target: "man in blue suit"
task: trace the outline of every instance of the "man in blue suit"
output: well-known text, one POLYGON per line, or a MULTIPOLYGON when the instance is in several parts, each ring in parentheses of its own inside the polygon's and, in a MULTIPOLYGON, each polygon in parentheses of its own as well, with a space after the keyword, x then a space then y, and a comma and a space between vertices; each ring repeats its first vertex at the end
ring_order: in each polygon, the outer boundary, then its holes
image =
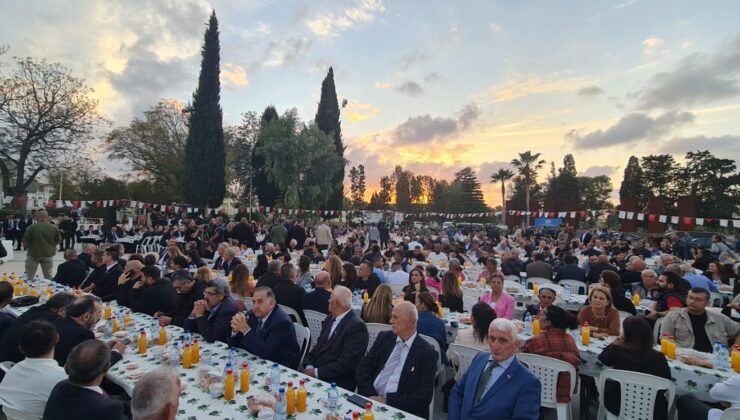
POLYGON ((229 297, 229 287, 225 280, 221 279, 216 279, 208 281, 204 291, 202 300, 195 301, 190 316, 184 320, 184 329, 188 330, 201 334, 207 342, 212 342, 217 341, 228 342, 230 331, 230 325, 232 317, 239 311, 239 306, 229 297))
POLYGON ((538 379, 521 364, 517 360, 515 355, 519 347, 516 325, 510 320, 499 318, 491 323, 488 330, 490 353, 482 352, 476 355, 465 374, 452 390, 449 401, 449 420, 471 419, 490 420, 504 419, 519 420, 538 420, 540 413, 540 405, 541 385, 538 379))
POLYGON ((231 320, 232 335, 230 345, 242 348, 261 358, 266 359, 292 369, 297 369, 300 361, 301 350, 298 344, 293 323, 288 314, 277 305, 274 293, 271 288, 263 286, 256 288, 253 297, 253 308, 249 314, 237 313, 231 320))

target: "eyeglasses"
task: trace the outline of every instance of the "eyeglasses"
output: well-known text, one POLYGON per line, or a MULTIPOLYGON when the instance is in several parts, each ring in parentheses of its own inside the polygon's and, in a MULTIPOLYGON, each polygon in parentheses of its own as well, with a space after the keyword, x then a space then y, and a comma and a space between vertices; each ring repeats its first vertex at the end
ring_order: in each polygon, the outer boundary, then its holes
POLYGON ((218 292, 204 291, 204 294, 206 294, 210 296, 216 296, 220 294, 218 292))

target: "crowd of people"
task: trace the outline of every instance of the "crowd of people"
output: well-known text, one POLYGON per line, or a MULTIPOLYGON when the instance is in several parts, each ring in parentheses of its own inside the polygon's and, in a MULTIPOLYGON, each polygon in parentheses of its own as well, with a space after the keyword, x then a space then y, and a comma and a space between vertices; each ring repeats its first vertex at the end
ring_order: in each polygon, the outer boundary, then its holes
MULTIPOLYGON (((100 320, 103 305, 112 300, 137 312, 157 316, 163 325, 175 325, 274 362, 427 419, 439 360, 445 365, 459 366, 456 355, 449 353, 445 325, 438 315, 440 308, 463 313, 464 285, 484 283, 490 289, 470 310, 471 329, 460 330, 456 343, 481 349, 468 369, 443 386, 449 419, 539 418, 541 383, 515 356, 519 351, 554 357, 580 368, 580 353, 569 331, 587 323, 593 338, 614 339, 598 358, 605 366, 671 378, 666 356, 654 349, 653 328, 675 337, 677 346, 711 354, 715 341, 727 346, 740 343, 740 324, 730 316, 740 309, 740 282, 730 285, 740 266, 720 234, 709 248, 693 249, 679 234, 632 239, 619 232, 576 230, 568 225, 554 232, 529 228, 505 232, 494 226, 434 229, 390 226, 385 223, 365 227, 276 218, 264 223, 243 220, 152 217, 150 225, 94 227, 73 226, 74 216, 66 216, 52 224, 46 211, 37 211, 20 236, 13 218, 4 233, 27 250, 26 271, 33 278, 40 264, 44 277, 88 293, 81 297, 62 292, 15 318, 0 310, 0 361, 16 362, 0 384, 0 403, 46 418, 147 418, 175 416, 180 385, 176 372, 166 369, 150 372, 137 383, 130 401, 103 398, 117 390, 103 380, 110 366, 120 360, 127 347, 118 341, 94 341, 93 326, 100 320), (504 285, 507 279, 544 278, 555 284, 569 279, 585 283, 588 299, 578 313, 556 306, 556 291, 542 283, 535 304, 525 308, 521 318, 538 317, 541 332, 520 345, 516 301, 504 285), (327 314, 320 336, 302 364, 293 321, 305 323, 304 309, 327 314), (707 310, 719 290, 732 291, 734 298, 721 303, 723 313, 707 310), (158 252, 138 253, 137 241, 154 236, 160 246, 158 252), (389 324, 392 330, 380 333, 369 349, 368 323, 389 324), (654 301, 647 314, 639 316, 629 294, 654 301), (357 295, 367 293, 367 301, 357 313, 352 305, 357 295), (52 274, 53 258, 61 248, 65 260, 52 274), (78 254, 68 229, 78 241, 87 237, 78 254), (441 354, 419 335, 433 337, 441 354), (283 307, 293 309, 300 317, 294 321, 283 307), (646 260, 656 257, 660 262, 650 269, 646 260), (246 311, 244 297, 251 298, 251 309, 246 311), (117 241, 128 235, 136 241, 117 241), (620 311, 631 315, 622 321, 620 311)), ((717 406, 686 396, 678 400, 685 410, 705 419, 717 406)), ((619 384, 610 384, 605 389, 607 409, 618 416, 619 384)), ((740 406, 740 382, 734 379, 717 385, 735 390, 725 402, 740 406)), ((570 377, 558 378, 558 402, 570 402, 570 377)), ((13 288, 0 281, 0 309, 13 298, 13 288)), ((655 418, 667 418, 667 404, 659 399, 655 418)))

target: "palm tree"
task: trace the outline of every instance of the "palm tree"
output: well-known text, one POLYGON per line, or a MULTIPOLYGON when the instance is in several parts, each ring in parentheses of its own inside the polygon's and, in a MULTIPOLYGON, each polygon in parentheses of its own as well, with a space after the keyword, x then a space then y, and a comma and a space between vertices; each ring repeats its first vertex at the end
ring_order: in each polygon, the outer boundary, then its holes
POLYGON ((541 169, 546 162, 544 159, 539 159, 541 154, 539 153, 532 154, 530 150, 523 153, 519 153, 519 159, 513 159, 510 164, 517 169, 520 177, 524 184, 526 197, 526 215, 527 227, 529 224, 530 202, 530 185, 536 182, 536 178, 537 170, 541 169))
POLYGON ((514 173, 508 169, 501 168, 495 173, 491 174, 491 183, 501 182, 502 200, 502 205, 503 209, 502 216, 502 220, 503 224, 506 224, 506 209, 505 186, 505 182, 514 177, 514 173))

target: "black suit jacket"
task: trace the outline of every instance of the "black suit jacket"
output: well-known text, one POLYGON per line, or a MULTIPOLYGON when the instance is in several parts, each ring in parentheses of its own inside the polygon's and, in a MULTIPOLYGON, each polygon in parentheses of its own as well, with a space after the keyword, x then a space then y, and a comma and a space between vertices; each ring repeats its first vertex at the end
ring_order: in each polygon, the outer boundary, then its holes
POLYGON ((238 265, 243 264, 241 260, 237 258, 233 258, 230 262, 224 262, 221 269, 225 271, 224 272, 225 276, 227 276, 233 271, 234 267, 238 265))
MULTIPOLYGON (((74 321, 72 318, 57 318, 53 323, 59 336, 59 340, 56 344, 54 358, 63 367, 69 354, 75 346, 83 342, 92 339, 96 339, 92 330, 88 329, 74 321)), ((117 352, 112 350, 111 357, 111 364, 118 362, 123 357, 117 352)))
POLYGON ((599 276, 603 270, 611 270, 615 272, 615 273, 620 272, 618 268, 610 264, 597 263, 592 267, 590 268, 588 273, 586 277, 586 283, 590 284, 591 283, 595 283, 599 281, 599 276))
POLYGON ((207 342, 221 341, 227 343, 231 330, 231 319, 236 313, 240 311, 240 307, 229 297, 227 296, 215 311, 210 311, 203 316, 195 318, 186 318, 184 324, 184 329, 201 334, 207 342))
POLYGON ((585 270, 579 267, 575 264, 567 264, 563 266, 555 268, 555 281, 556 283, 564 279, 571 279, 581 281, 585 281, 586 275, 585 270))
POLYGON ((275 306, 261 329, 257 332, 259 320, 251 311, 248 315, 248 324, 250 328, 245 335, 240 333, 234 335, 229 341, 229 345, 240 347, 261 358, 269 360, 292 369, 297 369, 300 359, 301 350, 298 343, 293 322, 286 312, 282 310, 279 306, 275 306))
POLYGON ((334 333, 329 337, 334 319, 330 314, 323 323, 321 333, 314 348, 309 355, 309 361, 305 364, 311 364, 318 369, 319 379, 328 382, 334 382, 341 387, 353 393, 356 386, 356 378, 355 369, 360 362, 367 347, 369 338, 366 325, 356 314, 353 310, 350 310, 339 323, 336 327, 334 333))
POLYGON ((0 361, 11 361, 17 363, 24 359, 24 355, 19 351, 19 335, 22 328, 27 324, 35 320, 42 320, 52 322, 59 317, 57 314, 49 309, 46 305, 40 305, 31 308, 10 323, 0 341, 0 361))
POLYGON ((72 287, 80 285, 87 275, 87 268, 84 262, 78 259, 66 261, 58 266, 54 281, 72 287))
POLYGON ((15 316, 7 312, 0 312, 0 340, 4 335, 5 333, 16 318, 15 316))
POLYGON ((326 314, 329 314, 328 305, 328 301, 332 293, 325 289, 318 288, 308 293, 305 293, 302 298, 302 306, 303 310, 311 310, 319 312, 326 314))
POLYGON ((195 284, 188 294, 179 294, 177 304, 174 310, 166 314, 172 318, 171 323, 173 325, 183 327, 185 321, 191 312, 194 306, 194 302, 197 300, 203 299, 203 292, 205 289, 205 283, 200 282, 195 284))
POLYGON ((259 277, 257 282, 256 287, 260 287, 265 286, 274 289, 277 284, 281 279, 277 273, 272 272, 268 272, 259 277))
POLYGON ((103 275, 95 281, 96 286, 92 293, 105 301, 109 301, 114 298, 113 294, 114 290, 118 283, 118 279, 123 272, 123 268, 118 264, 114 264, 109 270, 103 265, 103 275))
POLYGON ((86 271, 91 268, 93 269, 95 268, 92 264, 91 256, 88 254, 83 252, 78 255, 78 260, 82 262, 85 266, 86 271))
POLYGON ((276 300, 278 304, 284 305, 293 309, 299 314, 300 321, 304 326, 308 324, 303 313, 302 300, 306 290, 304 288, 286 280, 281 280, 273 289, 275 294, 276 300))
POLYGON ((42 419, 47 420, 86 419, 126 420, 131 419, 131 413, 129 403, 116 399, 111 399, 95 391, 81 387, 69 384, 67 380, 63 380, 56 385, 50 395, 42 419))
MULTIPOLYGON (((393 393, 387 393, 387 404, 399 409, 423 418, 429 418, 429 405, 433 397, 436 369, 439 356, 433 347, 417 334, 405 360, 397 390, 393 393)), ((378 395, 373 383, 384 367, 396 344, 396 336, 390 331, 384 331, 378 335, 371 349, 358 366, 356 375, 358 387, 358 393, 367 397, 378 395)))
POLYGON ((178 297, 177 293, 171 284, 170 280, 162 278, 151 285, 137 289, 131 288, 129 294, 129 302, 130 308, 134 311, 153 315, 157 312, 169 313, 177 307, 178 297))

